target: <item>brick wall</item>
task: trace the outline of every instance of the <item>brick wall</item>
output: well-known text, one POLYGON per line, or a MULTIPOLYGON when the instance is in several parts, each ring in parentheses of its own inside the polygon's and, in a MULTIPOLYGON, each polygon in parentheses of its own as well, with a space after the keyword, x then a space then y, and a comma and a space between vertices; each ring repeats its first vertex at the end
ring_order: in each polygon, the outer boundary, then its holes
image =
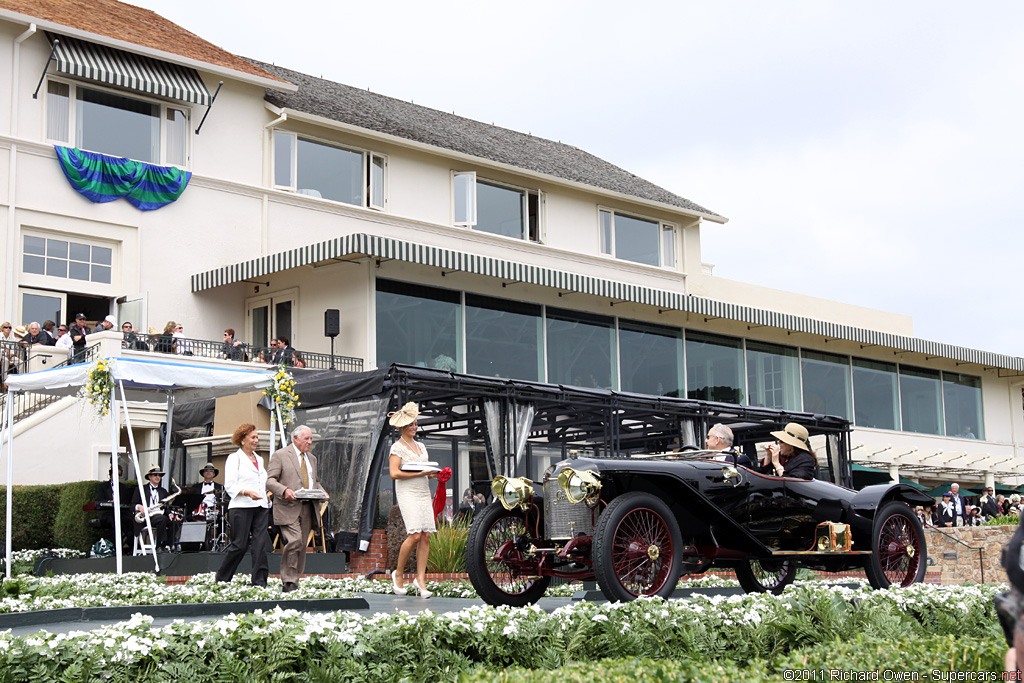
POLYGON ((349 552, 349 572, 358 575, 365 575, 376 569, 384 570, 386 566, 387 554, 387 535, 385 530, 374 528, 368 549, 364 552, 354 551, 349 552))
POLYGON ((1016 526, 981 526, 937 529, 926 529, 925 534, 929 559, 935 563, 927 569, 930 576, 934 570, 939 576, 939 583, 946 585, 958 585, 966 582, 983 583, 1007 582, 1007 575, 1000 565, 1001 551, 1016 530, 1016 526))

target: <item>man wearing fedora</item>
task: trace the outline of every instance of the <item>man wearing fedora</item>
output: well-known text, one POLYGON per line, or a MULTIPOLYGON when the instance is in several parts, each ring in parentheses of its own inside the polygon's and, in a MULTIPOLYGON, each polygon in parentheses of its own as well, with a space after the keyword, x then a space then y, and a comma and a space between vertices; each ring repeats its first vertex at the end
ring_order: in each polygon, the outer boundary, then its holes
POLYGON ((788 423, 783 430, 770 432, 778 440, 776 444, 769 444, 766 448, 766 457, 762 465, 761 472, 767 474, 802 479, 810 479, 815 476, 817 469, 817 461, 809 442, 809 433, 805 427, 796 423, 788 423))
MULTIPOLYGON (((138 513, 142 513, 169 496, 168 491, 161 486, 162 475, 166 474, 157 467, 153 467, 147 472, 146 476, 148 483, 142 486, 142 495, 136 488, 132 501, 133 509, 138 513)), ((150 519, 157 547, 159 552, 168 552, 173 541, 170 537, 170 520, 165 509, 160 513, 151 515, 150 519)), ((145 526, 145 522, 134 521, 134 531, 137 536, 145 526)))
POLYGON ((217 499, 222 497, 221 492, 224 492, 224 486, 214 481, 214 478, 219 475, 219 470, 213 464, 208 462, 200 471, 203 481, 199 483, 194 487, 195 493, 202 496, 201 504, 209 509, 214 509, 217 503, 217 499))
POLYGON ((292 444, 273 453, 267 468, 267 489, 274 493, 273 520, 279 527, 285 543, 281 558, 280 571, 283 593, 298 589, 299 580, 304 571, 308 538, 311 530, 320 528, 321 520, 313 500, 297 498, 295 492, 301 489, 317 489, 324 491, 317 477, 317 458, 310 453, 313 443, 312 433, 309 427, 300 424, 292 431, 292 444))

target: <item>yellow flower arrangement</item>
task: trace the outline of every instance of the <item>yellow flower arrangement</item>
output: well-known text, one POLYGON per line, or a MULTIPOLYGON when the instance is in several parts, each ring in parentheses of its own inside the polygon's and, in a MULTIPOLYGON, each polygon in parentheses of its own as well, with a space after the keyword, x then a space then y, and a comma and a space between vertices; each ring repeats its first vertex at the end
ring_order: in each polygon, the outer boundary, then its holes
POLYGON ((111 391, 115 388, 111 373, 113 363, 112 359, 99 359, 89 371, 89 379, 79 392, 79 397, 91 403, 97 417, 103 417, 110 412, 111 391))
POLYGON ((285 365, 280 365, 274 376, 272 385, 262 392, 269 398, 280 407, 282 421, 287 424, 295 420, 295 409, 301 404, 295 391, 295 381, 293 375, 287 371, 285 365))

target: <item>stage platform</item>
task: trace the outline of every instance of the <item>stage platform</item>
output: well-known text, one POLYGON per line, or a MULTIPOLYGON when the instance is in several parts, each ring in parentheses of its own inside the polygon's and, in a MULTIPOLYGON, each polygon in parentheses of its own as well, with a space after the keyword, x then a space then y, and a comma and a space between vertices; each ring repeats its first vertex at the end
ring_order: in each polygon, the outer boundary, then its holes
MULTIPOLYGON (((225 553, 207 552, 183 552, 157 554, 160 567, 159 574, 167 576, 189 576, 214 572, 220 567, 225 553)), ((116 573, 116 558, 110 557, 69 559, 45 558, 36 568, 36 575, 44 575, 50 572, 57 574, 116 573)), ((306 556, 305 575, 313 574, 334 577, 349 573, 346 553, 320 553, 308 552, 306 556)), ((122 571, 127 572, 154 572, 153 556, 133 556, 127 555, 122 558, 122 571)), ((270 575, 277 575, 280 571, 281 553, 269 553, 270 575)), ((251 561, 248 553, 238 567, 237 573, 251 573, 251 561)))

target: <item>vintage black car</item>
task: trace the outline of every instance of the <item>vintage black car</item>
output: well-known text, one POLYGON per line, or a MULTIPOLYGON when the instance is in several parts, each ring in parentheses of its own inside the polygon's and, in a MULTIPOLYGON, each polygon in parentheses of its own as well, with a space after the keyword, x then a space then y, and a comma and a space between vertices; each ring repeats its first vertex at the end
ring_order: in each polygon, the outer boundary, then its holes
POLYGON ((470 579, 481 597, 492 605, 525 605, 539 600, 553 577, 596 581, 609 601, 626 601, 641 596, 670 596, 682 575, 701 573, 712 567, 732 568, 745 591, 780 591, 793 580, 799 567, 834 572, 863 567, 873 587, 907 586, 924 578, 927 551, 922 526, 910 506, 935 504, 932 499, 907 484, 880 484, 856 491, 819 479, 804 480, 762 474, 714 451, 688 451, 621 458, 588 458, 573 456, 552 466, 538 485, 528 479, 496 477, 492 487, 496 500, 473 519, 467 542, 467 562, 470 579))

